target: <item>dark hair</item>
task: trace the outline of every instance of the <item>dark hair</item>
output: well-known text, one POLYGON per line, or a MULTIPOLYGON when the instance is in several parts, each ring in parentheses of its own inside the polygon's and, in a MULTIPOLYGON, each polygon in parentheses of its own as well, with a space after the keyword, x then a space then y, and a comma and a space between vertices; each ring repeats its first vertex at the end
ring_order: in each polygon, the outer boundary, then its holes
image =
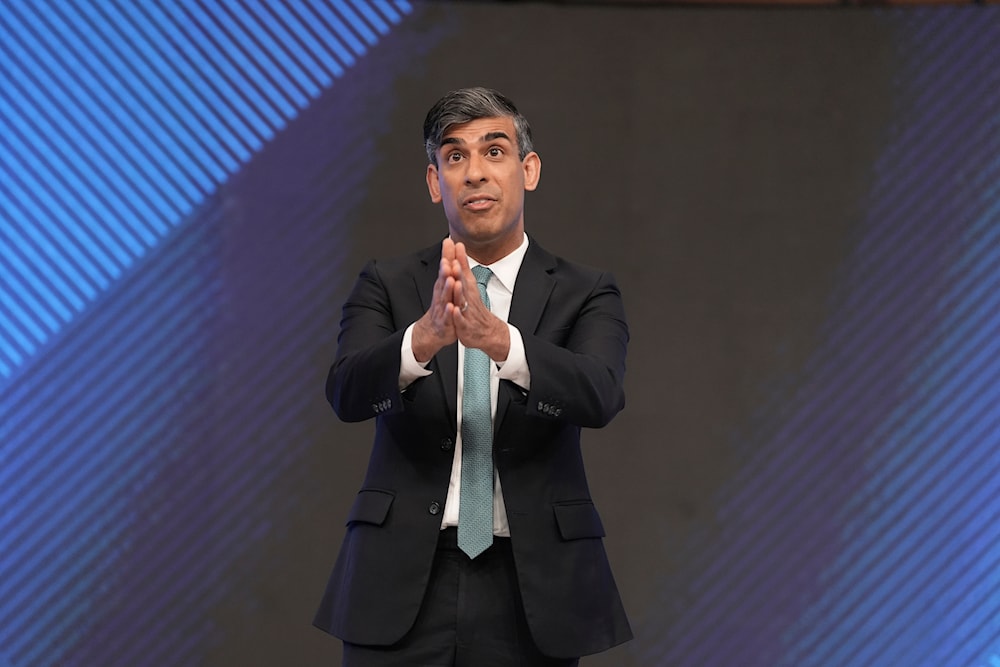
POLYGON ((482 118, 509 117, 513 120, 520 159, 523 160, 533 149, 531 131, 527 120, 517 109, 511 100, 495 90, 481 87, 473 87, 451 91, 435 103, 428 112, 424 122, 423 130, 425 146, 429 162, 437 166, 437 152, 441 145, 443 135, 451 125, 465 123, 482 118))

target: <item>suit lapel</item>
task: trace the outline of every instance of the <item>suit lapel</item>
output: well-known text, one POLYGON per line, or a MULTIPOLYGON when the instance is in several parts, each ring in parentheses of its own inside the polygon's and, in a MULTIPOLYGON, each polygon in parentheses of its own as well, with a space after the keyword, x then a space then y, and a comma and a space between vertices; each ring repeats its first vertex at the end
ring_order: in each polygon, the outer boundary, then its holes
MULTIPOLYGON (((443 348, 434 356, 429 365, 430 370, 437 376, 444 397, 449 423, 454 426, 457 422, 457 405, 456 401, 457 385, 457 343, 443 348)), ((439 244, 422 251, 420 255, 421 265, 414 277, 423 312, 429 310, 433 297, 433 290, 438 274, 441 256, 441 248, 439 244)))
MULTIPOLYGON (((534 334, 556 283, 552 275, 556 265, 556 259, 531 239, 517 276, 508 321, 513 325, 525 336, 534 334)), ((498 398, 497 412, 494 425, 495 436, 509 405, 509 397, 505 392, 501 392, 498 398)))
POLYGON ((556 265, 556 259, 532 240, 529 245, 518 274, 513 295, 508 321, 524 333, 533 334, 536 330, 556 280, 551 275, 556 265))

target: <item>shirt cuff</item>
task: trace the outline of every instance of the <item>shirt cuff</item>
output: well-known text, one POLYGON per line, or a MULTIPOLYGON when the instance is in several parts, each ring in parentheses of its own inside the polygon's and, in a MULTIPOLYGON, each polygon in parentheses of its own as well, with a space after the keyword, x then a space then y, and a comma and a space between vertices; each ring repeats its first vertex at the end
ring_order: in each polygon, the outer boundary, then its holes
POLYGON ((508 380, 526 390, 530 390, 530 371, 526 358, 523 340, 519 331, 514 325, 507 323, 510 340, 510 346, 507 358, 504 362, 496 362, 499 372, 499 378, 508 380))
MULTIPOLYGON (((399 380, 398 386, 401 391, 418 378, 427 376, 433 373, 426 368, 430 360, 422 363, 416 360, 412 350, 412 333, 415 323, 413 323, 405 330, 401 345, 401 350, 399 380)), ((523 343, 522 345, 522 355, 523 353, 523 343)))

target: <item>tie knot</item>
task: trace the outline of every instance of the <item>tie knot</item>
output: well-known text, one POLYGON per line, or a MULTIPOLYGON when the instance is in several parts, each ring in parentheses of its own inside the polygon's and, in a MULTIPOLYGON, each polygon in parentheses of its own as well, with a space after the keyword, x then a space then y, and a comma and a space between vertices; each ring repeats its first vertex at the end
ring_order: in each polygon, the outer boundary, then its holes
POLYGON ((489 268, 481 265, 477 265, 471 269, 475 277, 478 284, 485 287, 493 273, 489 268))

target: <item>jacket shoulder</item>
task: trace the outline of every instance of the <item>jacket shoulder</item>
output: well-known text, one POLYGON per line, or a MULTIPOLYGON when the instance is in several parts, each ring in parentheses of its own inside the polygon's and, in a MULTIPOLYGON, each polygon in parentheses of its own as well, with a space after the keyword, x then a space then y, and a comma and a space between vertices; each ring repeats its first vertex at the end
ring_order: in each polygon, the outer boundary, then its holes
POLYGON ((374 272, 385 278, 391 278, 403 274, 411 273, 429 265, 435 265, 440 261, 441 249, 439 243, 408 254, 387 257, 369 258, 362 269, 362 273, 369 273, 374 272))
POLYGON ((615 283, 615 278, 610 271, 579 262, 570 260, 552 253, 545 249, 531 237, 526 261, 529 257, 532 262, 544 269, 550 275, 557 280, 564 280, 576 285, 594 285, 600 282, 606 282, 615 283))

